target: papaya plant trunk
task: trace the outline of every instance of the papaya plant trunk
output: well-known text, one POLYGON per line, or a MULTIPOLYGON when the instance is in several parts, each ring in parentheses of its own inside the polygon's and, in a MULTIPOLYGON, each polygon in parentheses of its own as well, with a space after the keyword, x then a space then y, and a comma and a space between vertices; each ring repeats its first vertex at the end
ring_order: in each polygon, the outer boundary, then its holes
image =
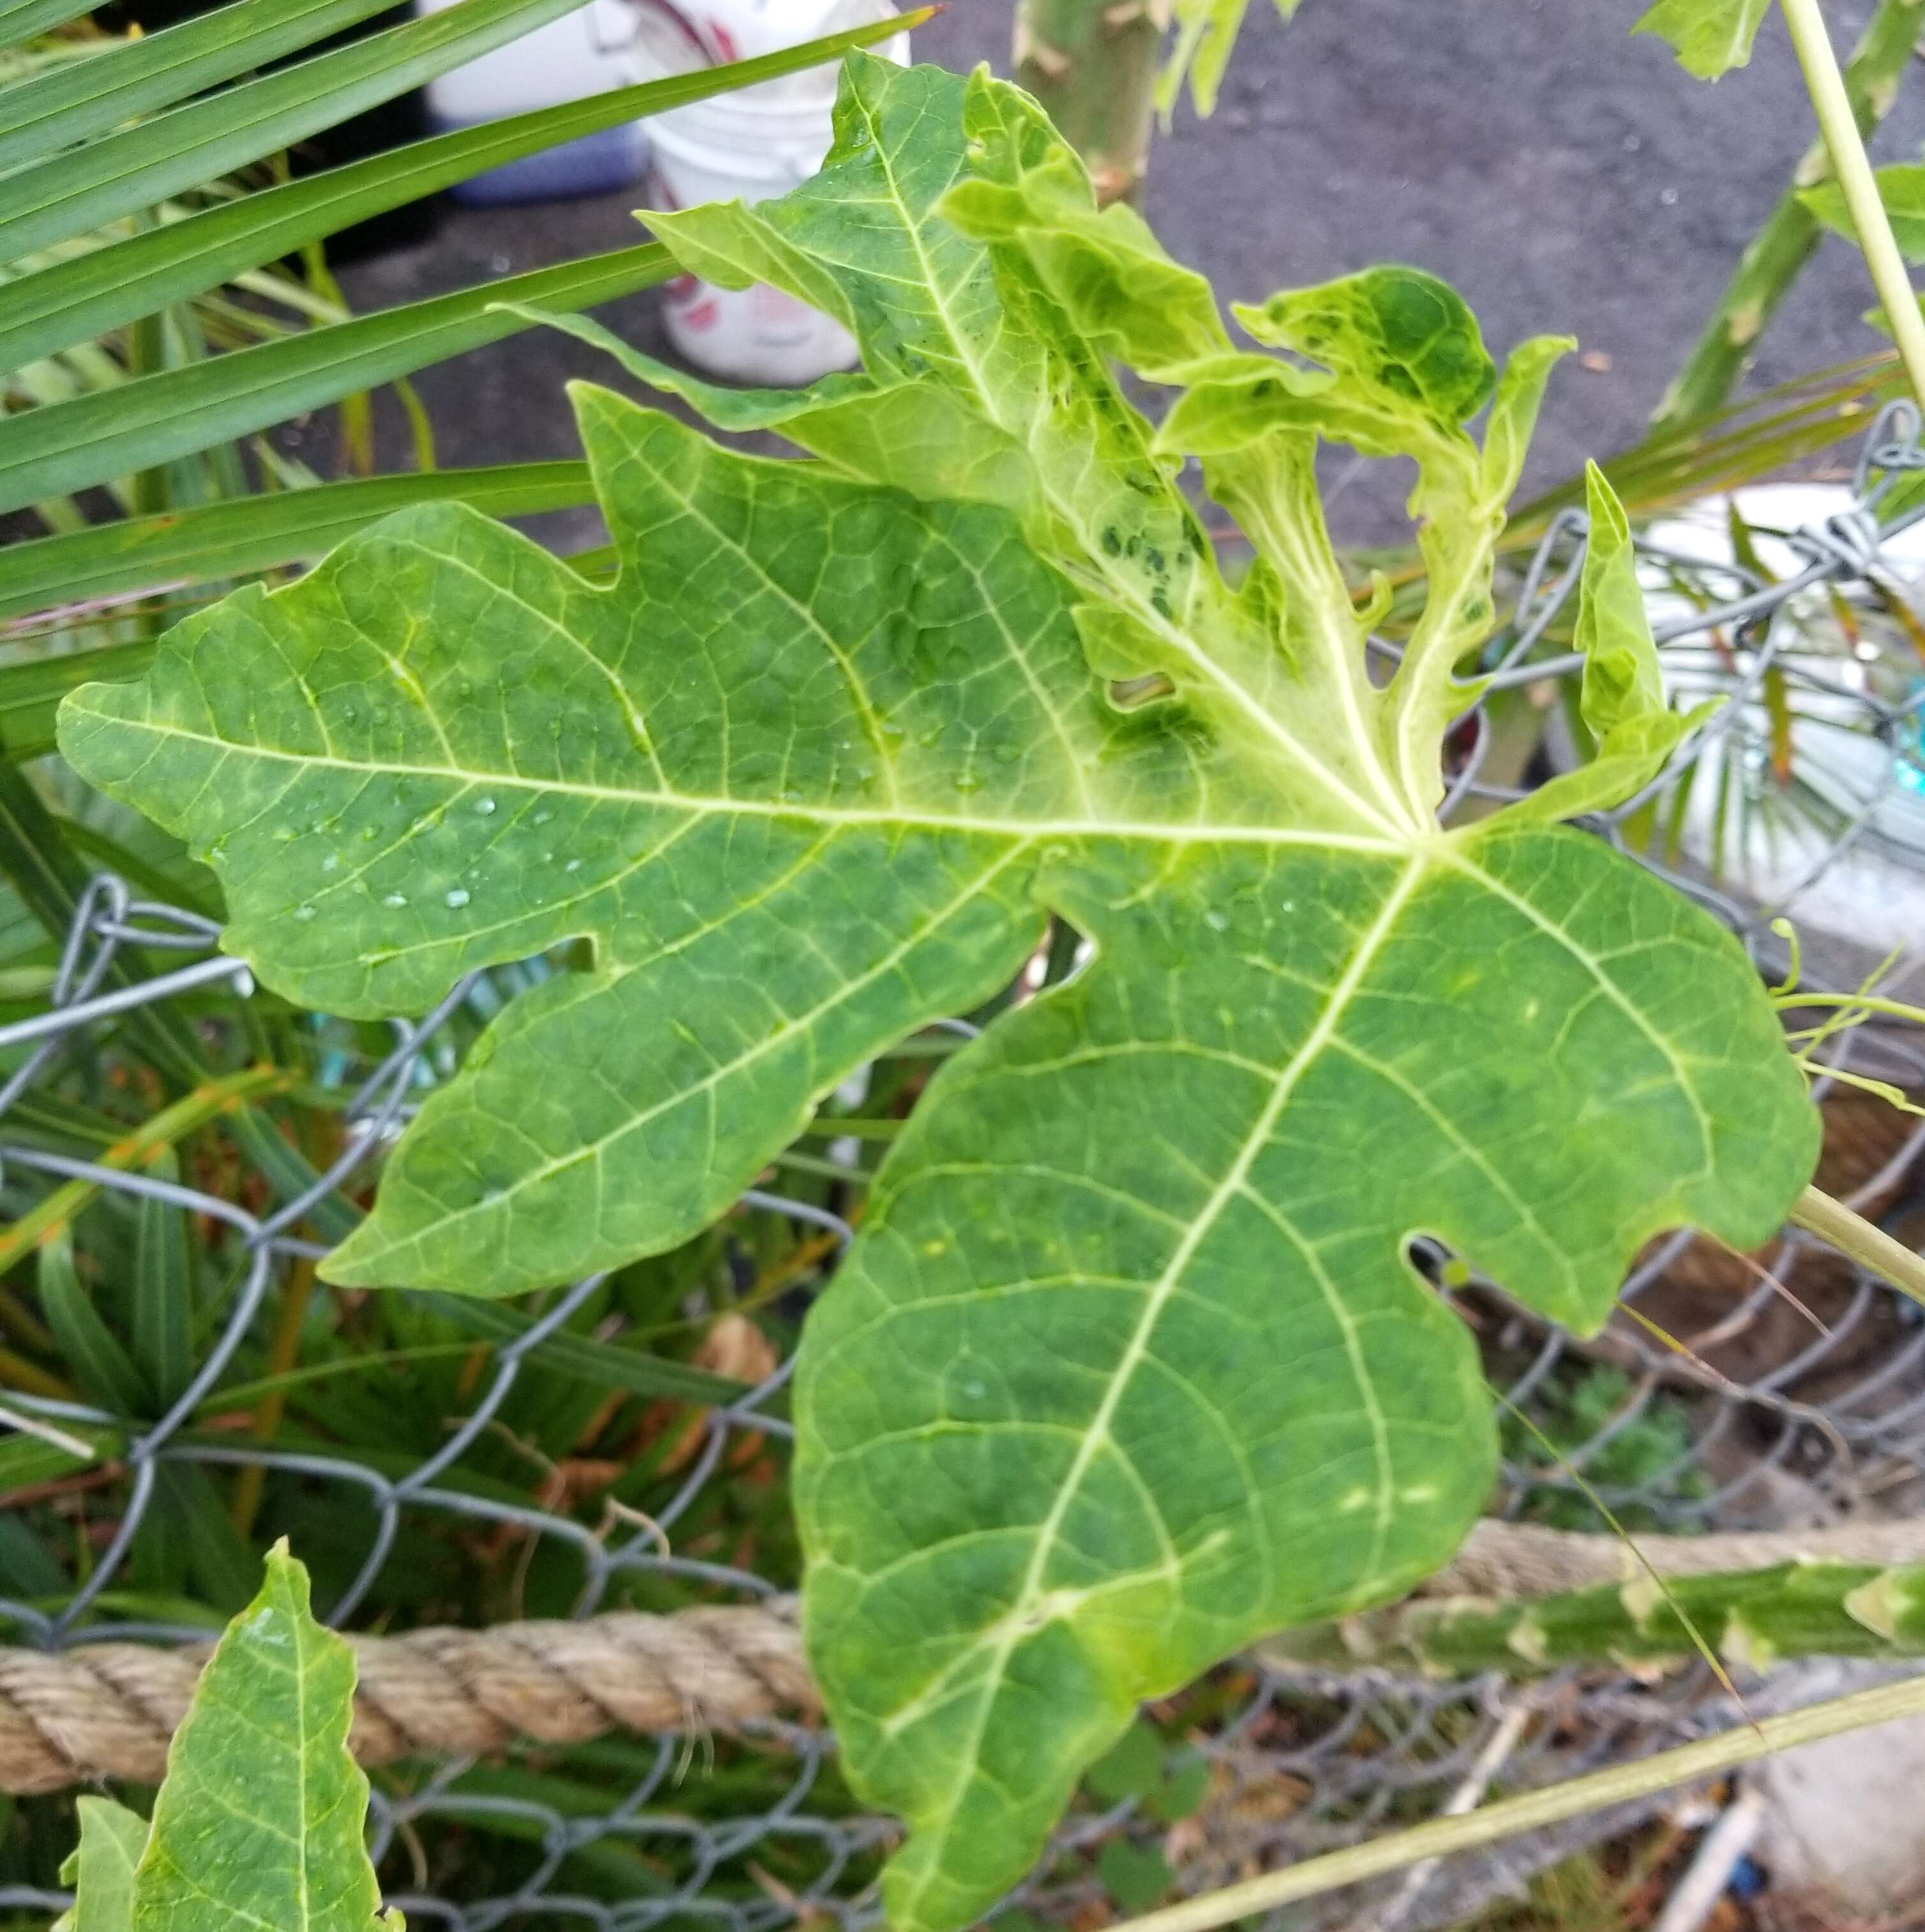
POLYGON ((1166 0, 1017 0, 1012 56, 1016 82, 1037 98, 1086 164, 1101 202, 1137 200, 1147 166, 1154 118, 1156 86, 1168 15, 1166 0))
POLYGON ((1573 1665, 1686 1660, 1695 1654, 1694 1630, 1733 1665, 1762 1667, 1781 1657, 1817 1655, 1897 1658, 1925 1654, 1925 1564, 1894 1567, 1822 1562, 1792 1562, 1765 1570, 1673 1578, 1661 1589, 1652 1577, 1528 1601, 1459 1598, 1415 1598, 1385 1610, 1282 1636, 1264 1645, 1261 1654, 1271 1661, 1352 1665, 1360 1661, 1455 1676, 1495 1670, 1522 1675, 1573 1665))
MULTIPOLYGON (((1822 137, 1809 147, 1782 197, 1747 248, 1710 320, 1659 406, 1653 422, 1660 428, 1679 427, 1723 406, 1750 361, 1756 341, 1816 249, 1823 231, 1798 198, 1801 193, 1831 178, 1834 169, 1822 137)), ((1904 72, 1925 27, 1925 0, 1882 0, 1843 72, 1852 113, 1861 135, 1868 135, 1882 123, 1894 103, 1904 72)))

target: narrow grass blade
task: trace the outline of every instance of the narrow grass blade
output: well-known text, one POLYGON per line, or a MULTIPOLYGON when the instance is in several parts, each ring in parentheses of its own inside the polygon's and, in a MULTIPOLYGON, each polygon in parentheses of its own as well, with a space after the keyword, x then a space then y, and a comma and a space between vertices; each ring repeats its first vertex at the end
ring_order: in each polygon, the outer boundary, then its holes
POLYGON ((72 152, 57 154, 16 171, 7 181, 6 215, 0 220, 0 262, 14 260, 146 208, 288 147, 579 7, 583 0, 465 0, 465 4, 418 19, 121 129, 72 152))
POLYGON ((676 272, 665 250, 646 243, 271 342, 22 413, 0 427, 0 511, 28 507, 46 496, 85 488, 241 436, 526 328, 529 322, 496 306, 512 301, 571 310, 593 306, 666 279, 676 272))
MULTIPOLYGON (((715 1404, 737 1402, 747 1392, 744 1384, 685 1364, 565 1331, 547 1338, 538 1345, 529 1358, 541 1366, 646 1396, 715 1404)), ((501 1304, 439 1294, 423 1296, 424 1304, 457 1327, 481 1337, 503 1341, 513 1340, 532 1325, 531 1318, 501 1304)))
POLYGON ((91 10, 91 0, 0 0, 0 50, 19 45, 38 34, 75 20, 91 10))
POLYGON ((29 660, 0 668, 0 751, 17 764, 49 754, 55 748, 55 724, 58 704, 67 692, 97 676, 114 680, 141 676, 151 663, 156 645, 142 642, 90 652, 76 652, 55 658, 29 660))
POLYGON ((730 89, 803 70, 919 24, 926 12, 887 19, 752 61, 672 76, 451 133, 204 211, 41 269, 10 286, 0 332, 0 368, 17 367, 74 342, 88 340, 400 204, 554 146, 730 89))
POLYGON ((13 167, 157 110, 310 45, 382 10, 391 0, 238 0, 234 4, 154 34, 133 38, 88 60, 61 66, 0 89, 0 167, 13 167))
POLYGON ((78 1456, 56 1442, 36 1436, 10 1435, 0 1442, 0 1492, 9 1492, 66 1476, 119 1453, 121 1438, 97 1431, 92 1425, 86 1425, 84 1432, 76 1433, 70 1426, 63 1424, 61 1432, 78 1442, 94 1438, 90 1455, 78 1456))
POLYGON ((110 1330, 79 1279, 70 1227, 62 1227, 50 1235, 40 1249, 36 1263, 36 1284, 41 1311, 58 1342, 66 1366, 89 1400, 127 1418, 141 1418, 149 1413, 147 1384, 125 1349, 110 1330))
MULTIPOLYGON (((202 506, 167 517, 115 523, 0 549, 0 620, 154 590, 224 580, 288 564, 313 561, 353 532, 401 508, 427 501, 460 501, 498 519, 534 514, 590 502, 594 496, 586 464, 557 461, 358 480, 202 506)), ((0 737, 11 746, 16 729, 36 743, 39 724, 16 723, 45 697, 53 705, 74 682, 139 674, 151 646, 138 645, 0 671, 0 737), (21 674, 30 668, 43 675, 38 682, 21 674)))
POLYGON ((229 1615, 244 1608, 259 1582, 261 1562, 232 1526, 215 1484, 207 1471, 187 1463, 162 1463, 157 1472, 157 1498, 167 1508, 196 1599, 229 1615))
MULTIPOLYGON (((179 1208, 144 1196, 139 1203, 136 1265, 133 1283, 133 1331, 135 1358, 157 1402, 164 1408, 184 1388, 193 1372, 192 1246, 187 1216, 179 1208)), ((171 1150, 165 1150, 150 1164, 149 1172, 157 1180, 178 1181, 179 1166, 171 1150)))

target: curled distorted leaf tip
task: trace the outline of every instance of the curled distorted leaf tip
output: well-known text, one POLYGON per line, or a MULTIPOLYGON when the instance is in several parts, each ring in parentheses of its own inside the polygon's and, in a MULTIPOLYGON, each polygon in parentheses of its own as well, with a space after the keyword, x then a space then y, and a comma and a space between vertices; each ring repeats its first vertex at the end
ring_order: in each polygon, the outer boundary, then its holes
POLYGON ((1318 288, 1280 293, 1258 307, 1237 306, 1237 317, 1261 340, 1292 350, 1453 424, 1467 422, 1489 398, 1498 377, 1475 317, 1454 289, 1425 271, 1405 266, 1369 268, 1318 288))
POLYGON ((1610 809, 1632 799, 1656 779, 1677 746, 1720 707, 1715 699, 1683 714, 1672 710, 1637 571, 1636 554, 1628 519, 1603 472, 1593 462, 1586 469, 1588 531, 1574 642, 1585 658, 1579 694, 1579 712, 1596 747, 1591 761, 1559 776, 1505 810, 1501 816, 1538 822, 1610 809))
POLYGON ((798 392, 730 390, 671 370, 586 322, 565 324, 721 428, 778 428, 804 460, 751 458, 606 390, 575 392, 580 429, 620 569, 606 589, 479 514, 444 508, 374 528, 273 598, 238 598, 175 626, 145 679, 70 698, 61 742, 77 768, 211 854, 232 908, 232 942, 288 998, 350 1017, 419 1012, 463 973, 590 940, 594 960, 510 1001, 460 1074, 433 1089, 388 1159, 373 1216, 328 1266, 337 1280, 505 1295, 670 1250, 722 1215, 848 1074, 925 1023, 991 1000, 1059 916, 1094 949, 1075 978, 998 1017, 933 1080, 875 1178, 859 1236, 808 1320, 794 1388, 806 1640, 853 1789, 910 1826, 886 1885, 900 1932, 949 1932, 982 1914, 1034 1862, 1078 1782, 1135 1710, 1262 1634, 1394 1596, 1449 1557, 1493 1479, 1496 1432, 1470 1337, 1406 1258, 1424 1233, 1552 1319, 1595 1328, 1642 1242, 1686 1223, 1745 1248, 1767 1239, 1811 1171, 1817 1120, 1743 950, 1702 914, 1603 844, 1551 822, 1627 796, 1657 769, 1668 731, 1628 542, 1600 496, 1579 615, 1595 652, 1599 759, 1478 826, 1439 832, 1442 740, 1489 632, 1497 535, 1556 344, 1527 344, 1498 378, 1467 308, 1417 271, 1375 271, 1242 310, 1255 339, 1317 360, 1316 371, 1232 344, 1207 284, 1094 201, 1035 103, 1000 82, 855 57, 844 72, 835 146, 820 174, 778 200, 683 210, 662 228, 682 266, 772 286, 848 322, 864 368, 798 392), (1431 597, 1386 688, 1318 503, 1319 445, 1413 458, 1431 597), (1190 456, 1255 557, 1233 584, 1172 474, 1190 456), (1154 431, 1111 373, 1120 361, 1174 396, 1154 431))

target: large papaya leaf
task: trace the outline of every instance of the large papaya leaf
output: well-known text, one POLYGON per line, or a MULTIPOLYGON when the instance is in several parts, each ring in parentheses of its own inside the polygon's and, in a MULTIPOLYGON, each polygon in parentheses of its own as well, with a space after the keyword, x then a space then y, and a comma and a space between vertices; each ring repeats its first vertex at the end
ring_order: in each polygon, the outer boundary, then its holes
POLYGON ((1477 689, 1459 676, 1492 629, 1492 554, 1558 343, 1527 344, 1499 375, 1459 298, 1414 270, 1378 270, 1239 312, 1262 352, 1233 343, 1209 293, 1126 208, 1098 212, 1080 164, 1017 90, 856 57, 847 68, 829 165, 784 200, 651 217, 684 266, 723 282, 775 282, 851 327, 865 367, 798 392, 720 391, 571 322, 726 428, 778 427, 814 460, 746 458, 597 388, 574 399, 622 574, 604 591, 481 516, 445 508, 396 518, 283 591, 249 590, 170 632, 148 678, 69 700, 62 743, 82 770, 183 834, 219 868, 233 913, 226 943, 291 998, 355 1015, 406 1011, 468 968, 579 938, 594 960, 521 998, 402 1140, 371 1219, 326 1264, 335 1280, 505 1293, 675 1244, 723 1207, 865 1056, 1005 982, 1057 913, 1096 942, 1082 976, 1003 1016, 934 1081, 880 1174, 859 1242, 808 1325, 796 1391, 808 1638, 856 1787, 913 1828, 887 1880, 897 1924, 931 1932, 976 1916, 1033 1861, 1079 1774, 1155 1696, 1260 1632, 1390 1597, 1449 1556, 1489 1488, 1495 1442, 1471 1340, 1405 1258, 1413 1235, 1438 1236, 1547 1315, 1594 1328, 1640 1243, 1683 1222, 1747 1246, 1767 1237, 1810 1173, 1817 1120, 1741 949, 1693 906, 1555 815, 1608 807, 1649 780, 1685 724, 1666 711, 1618 508, 1597 476, 1581 626, 1599 762, 1543 800, 1456 833, 1436 828, 1442 734, 1477 689), (1378 686, 1315 489, 1319 443, 1411 459, 1430 599, 1395 677, 1378 686), (1191 458, 1257 557, 1228 584, 1175 478, 1191 458), (1118 389, 1117 361, 1174 394, 1154 429, 1118 389))

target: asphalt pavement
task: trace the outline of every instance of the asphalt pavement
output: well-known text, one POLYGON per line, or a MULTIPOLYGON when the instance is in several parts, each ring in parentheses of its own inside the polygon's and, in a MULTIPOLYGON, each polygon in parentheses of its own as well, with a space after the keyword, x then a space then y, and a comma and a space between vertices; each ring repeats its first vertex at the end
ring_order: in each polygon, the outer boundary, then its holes
MULTIPOLYGON (((1768 17, 1753 64, 1711 87, 1685 76, 1655 39, 1629 36, 1640 0, 1307 0, 1288 26, 1255 0, 1214 117, 1201 122, 1186 106, 1153 154, 1145 211, 1172 254, 1208 273, 1225 298, 1249 299, 1389 260, 1414 262, 1451 279, 1477 310, 1494 351, 1540 331, 1575 334, 1586 351, 1557 377, 1547 406, 1531 476, 1546 482, 1634 440, 1753 232, 1780 193, 1812 134, 1812 117, 1779 20, 1768 17)), ((562 383, 577 373, 619 382, 605 359, 548 331, 461 357, 420 379, 445 464, 475 464, 574 453, 562 383)), ((634 236, 631 193, 533 208, 451 211, 431 242, 352 267, 342 279, 363 310, 624 244, 634 236)), ((1866 352, 1878 340, 1861 320, 1871 295, 1855 250, 1831 240, 1761 345, 1752 380, 1768 384, 1866 352)), ((915 40, 915 56, 954 67, 1007 64, 1007 0, 955 0, 915 40)), ((1339 532, 1362 541, 1391 535, 1402 482, 1372 464, 1333 477, 1339 532)), ((1915 158, 1925 138, 1925 75, 1915 68, 1876 148, 1880 158, 1915 158)), ((618 331, 661 351, 653 291, 605 312, 618 331)), ((1872 0, 1831 0, 1825 10, 1841 48, 1862 28, 1872 0)), ((385 457, 404 461, 405 434, 397 409, 382 414, 385 457)), ((551 519, 546 533, 564 548, 589 538, 589 524, 551 519)))

